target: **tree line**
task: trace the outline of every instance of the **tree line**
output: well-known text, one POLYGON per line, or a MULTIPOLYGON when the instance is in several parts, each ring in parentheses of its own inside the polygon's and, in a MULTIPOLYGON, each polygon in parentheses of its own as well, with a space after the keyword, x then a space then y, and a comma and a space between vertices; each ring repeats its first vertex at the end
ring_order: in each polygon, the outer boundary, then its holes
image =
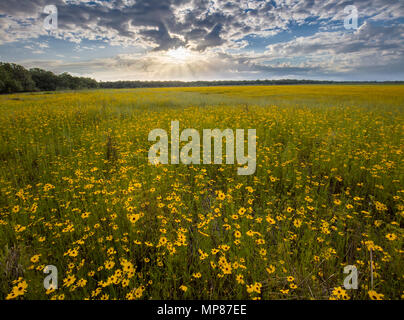
POLYGON ((195 87, 218 86, 232 86, 275 85, 321 84, 404 84, 404 81, 387 81, 383 82, 375 81, 331 81, 307 80, 285 79, 278 80, 232 80, 210 81, 193 81, 189 82, 177 81, 125 81, 103 82, 99 82, 99 87, 102 88, 114 89, 133 88, 149 88, 172 87, 195 87))
POLYGON ((150 88, 173 87, 191 87, 214 86, 261 85, 282 85, 305 84, 372 84, 376 83, 395 84, 404 84, 404 81, 396 81, 382 82, 370 81, 366 82, 344 81, 326 81, 285 79, 279 80, 242 80, 208 81, 194 81, 190 82, 176 81, 128 81, 98 82, 94 79, 83 77, 75 77, 67 73, 57 75, 49 71, 37 68, 27 69, 20 65, 12 63, 4 63, 0 62, 0 93, 6 94, 11 93, 25 92, 46 91, 69 90, 94 89, 97 88, 112 89, 135 88, 150 88))
POLYGON ((93 79, 82 77, 74 77, 67 73, 63 73, 59 75, 53 73, 39 68, 27 69, 20 65, 12 63, 4 63, 0 62, 0 93, 13 93, 24 92, 45 91, 68 90, 74 90, 98 88, 99 86, 97 81, 93 79))

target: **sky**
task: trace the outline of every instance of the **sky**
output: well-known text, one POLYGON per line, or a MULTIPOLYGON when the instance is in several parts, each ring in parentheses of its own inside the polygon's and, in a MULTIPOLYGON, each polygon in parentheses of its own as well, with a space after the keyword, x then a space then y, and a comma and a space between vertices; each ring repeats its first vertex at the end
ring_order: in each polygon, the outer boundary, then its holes
POLYGON ((67 72, 73 75, 90 77, 102 81, 131 80, 180 80, 185 81, 208 80, 302 79, 366 81, 404 80, 404 0, 366 0, 348 1, 326 0, 242 0, 238 1, 216 0, 102 0, 85 1, 72 0, 0 0, 0 61, 17 63, 29 68, 37 67, 59 73, 67 72), (51 20, 44 8, 53 4, 57 10, 57 19, 51 20))

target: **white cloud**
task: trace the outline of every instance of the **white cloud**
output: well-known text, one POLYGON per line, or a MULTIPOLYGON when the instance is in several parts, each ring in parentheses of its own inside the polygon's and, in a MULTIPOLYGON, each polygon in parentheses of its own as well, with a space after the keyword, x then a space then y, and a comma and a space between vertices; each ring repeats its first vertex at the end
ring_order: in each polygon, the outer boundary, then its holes
MULTIPOLYGON (((103 1, 53 0, 59 9, 59 30, 53 34, 55 38, 62 39, 79 44, 84 40, 105 40, 105 45, 130 46, 146 49, 150 53, 132 57, 118 56, 103 60, 83 61, 78 57, 79 63, 72 64, 67 61, 49 62, 49 67, 63 71, 82 72, 86 69, 78 64, 87 63, 94 74, 108 76, 100 68, 110 68, 109 77, 113 77, 113 72, 118 75, 139 78, 145 77, 158 79, 167 77, 184 79, 188 78, 240 76, 292 76, 348 73, 366 69, 379 71, 383 68, 392 72, 401 72, 403 68, 403 25, 394 24, 395 19, 404 17, 404 1, 390 0, 358 0, 354 1, 320 0, 243 0, 236 2, 225 0, 129 0, 103 1), (254 53, 245 37, 270 38, 284 30, 291 31, 290 24, 308 26, 318 30, 314 35, 296 38, 290 41, 271 44, 263 55, 254 53), (180 47, 195 50, 199 58, 191 63, 180 65, 163 65, 155 51, 165 51, 180 47), (353 3, 358 9, 361 28, 355 32, 343 31, 344 7, 353 3), (122 64, 130 69, 121 69, 122 64), (386 25, 377 24, 381 21, 386 25)), ((9 1, 0 1, 0 45, 16 41, 31 42, 35 38, 48 33, 41 26, 45 15, 41 13, 47 1, 43 0, 29 0, 9 1)), ((30 49, 39 53, 49 48, 46 42, 30 49)), ((80 46, 79 51, 87 48, 80 46)))

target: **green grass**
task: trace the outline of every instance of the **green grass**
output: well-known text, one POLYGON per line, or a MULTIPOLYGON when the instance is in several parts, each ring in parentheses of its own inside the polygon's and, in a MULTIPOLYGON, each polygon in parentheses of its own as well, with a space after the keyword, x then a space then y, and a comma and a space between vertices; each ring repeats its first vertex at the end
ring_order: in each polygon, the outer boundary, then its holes
POLYGON ((27 289, 15 299, 114 299, 138 298, 145 299, 325 299, 333 298, 370 299, 370 248, 373 254, 374 290, 388 299, 400 299, 403 294, 402 251, 403 193, 403 86, 274 86, 270 87, 240 87, 114 90, 0 96, 0 298, 6 298, 18 283, 27 283, 27 289), (155 128, 169 129, 171 120, 179 120, 181 129, 257 129, 257 172, 251 176, 237 176, 236 165, 148 165, 147 155, 152 143, 148 142, 148 133, 155 128), (359 289, 333 296, 333 289, 343 286, 345 265, 355 265, 359 271, 359 289), (59 272, 59 290, 46 293, 43 287, 45 265, 56 265, 59 272), (115 262, 111 270, 104 267, 109 260, 115 262), (34 255, 40 255, 38 261, 30 261, 34 255))

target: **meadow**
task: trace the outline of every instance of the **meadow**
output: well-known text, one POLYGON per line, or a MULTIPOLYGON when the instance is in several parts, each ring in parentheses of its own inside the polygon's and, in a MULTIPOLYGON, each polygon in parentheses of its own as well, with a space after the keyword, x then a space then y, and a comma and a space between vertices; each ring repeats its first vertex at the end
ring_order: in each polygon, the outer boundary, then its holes
POLYGON ((404 85, 301 85, 295 86, 273 86, 100 90, 73 92, 18 94, 0 96, 0 299, 404 299, 403 228, 404 208, 403 137, 404 85), (178 120, 182 129, 257 129, 257 168, 254 175, 237 176, 237 165, 152 165, 148 163, 148 133, 155 128, 169 129, 172 120, 178 120), (344 268, 349 264, 358 269, 358 290, 344 289, 344 268), (44 289, 44 267, 52 264, 58 268, 58 288, 44 289))

